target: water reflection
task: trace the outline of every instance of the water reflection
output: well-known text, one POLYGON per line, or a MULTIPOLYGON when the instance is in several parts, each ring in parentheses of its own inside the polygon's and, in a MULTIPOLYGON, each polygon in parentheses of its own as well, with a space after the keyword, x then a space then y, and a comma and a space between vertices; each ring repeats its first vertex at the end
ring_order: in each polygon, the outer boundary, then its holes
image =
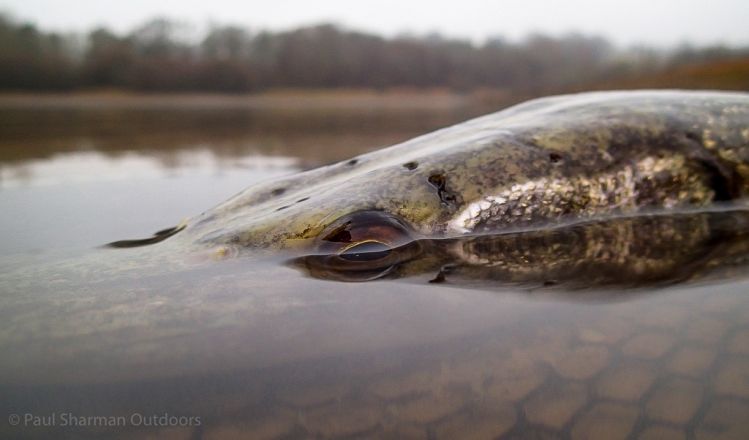
MULTIPOLYGON (((182 150, 162 155, 158 151, 147 154, 135 152, 125 152, 112 156, 93 151, 81 151, 66 153, 56 153, 46 159, 29 159, 18 162, 0 163, 0 189, 25 188, 47 186, 71 186, 84 183, 96 183, 104 186, 111 182, 132 182, 142 180, 158 180, 164 178, 218 176, 240 172, 246 176, 246 185, 262 179, 299 170, 300 163, 297 158, 280 156, 266 156, 254 154, 239 155, 231 158, 222 158, 206 148, 196 148, 191 150, 182 150)), ((157 184, 153 190, 158 191, 157 184)))
POLYGON ((364 251, 354 259, 349 254, 311 255, 293 260, 292 264, 316 278, 344 281, 368 281, 381 278, 408 279, 476 288, 514 288, 567 290, 588 289, 596 287, 652 287, 705 279, 728 279, 745 274, 749 260, 749 211, 733 208, 716 207, 714 211, 663 213, 585 222, 525 231, 470 236, 451 239, 417 240, 387 251, 364 251))
POLYGON ((207 148, 220 158, 236 158, 250 154, 298 158, 304 166, 309 167, 341 159, 404 140, 469 118, 499 108, 452 95, 420 96, 409 99, 399 96, 383 95, 323 98, 291 96, 269 97, 181 97, 177 96, 131 97, 30 97, 15 99, 6 97, 0 100, 0 162, 13 163, 49 157, 54 154, 81 151, 97 151, 115 157, 128 152, 137 152, 163 158, 163 165, 168 167, 175 152, 207 148))
POLYGON ((177 223, 217 204, 251 184, 297 171, 299 162, 295 158, 248 155, 231 158, 221 158, 206 150, 176 151, 170 157, 170 167, 165 168, 158 158, 159 151, 143 154, 132 152, 113 157, 97 152, 57 153, 50 158, 30 160, 17 163, 0 163, 0 211, 9 214, 0 217, 1 255, 26 252, 45 252, 69 248, 90 249, 115 240, 130 236, 138 237, 177 223))

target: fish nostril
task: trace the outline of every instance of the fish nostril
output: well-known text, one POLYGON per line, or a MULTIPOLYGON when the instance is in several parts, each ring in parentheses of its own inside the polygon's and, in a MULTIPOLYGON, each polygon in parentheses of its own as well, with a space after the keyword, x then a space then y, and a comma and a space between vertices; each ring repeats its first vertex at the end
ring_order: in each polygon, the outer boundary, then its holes
POLYGON ((428 178, 428 183, 437 189, 437 193, 440 200, 443 204, 450 206, 454 205, 458 200, 458 196, 453 192, 447 188, 447 179, 444 174, 438 172, 431 174, 428 178))
POLYGON ((276 188, 271 191, 271 195, 274 196, 279 196, 285 193, 286 189, 287 188, 276 188))
POLYGON ((303 198, 302 198, 296 201, 295 203, 300 203, 310 199, 310 197, 305 197, 303 198))
POLYGON ((411 162, 404 163, 402 166, 408 170, 410 171, 415 170, 418 166, 418 162, 414 161, 409 161, 411 162))
POLYGON ((551 163, 555 164, 560 163, 563 159, 561 155, 557 153, 553 152, 549 154, 549 159, 551 163))
POLYGON ((352 159, 347 162, 347 165, 352 166, 356 165, 358 162, 358 160, 356 159, 352 159))
POLYGON ((428 178, 428 182, 432 185, 439 189, 443 189, 445 185, 445 179, 444 175, 437 173, 433 174, 431 174, 428 178))
POLYGON ((693 132, 686 132, 685 135, 686 138, 692 141, 699 143, 701 143, 701 140, 700 136, 693 132))

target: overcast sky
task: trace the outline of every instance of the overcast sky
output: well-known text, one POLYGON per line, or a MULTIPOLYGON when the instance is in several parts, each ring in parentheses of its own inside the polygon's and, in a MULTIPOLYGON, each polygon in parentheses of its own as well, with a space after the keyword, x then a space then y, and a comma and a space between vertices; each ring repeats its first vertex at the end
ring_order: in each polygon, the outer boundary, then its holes
POLYGON ((726 43, 736 45, 749 45, 749 0, 521 0, 459 0, 444 2, 437 0, 390 1, 320 0, 295 1, 283 0, 257 1, 243 0, 0 0, 0 11, 10 12, 16 18, 33 21, 46 29, 62 31, 85 30, 102 24, 124 33, 153 16, 164 16, 204 27, 209 23, 237 24, 259 29, 284 29, 321 22, 334 22, 354 28, 391 36, 406 31, 421 33, 436 31, 449 36, 470 38, 478 42, 489 36, 500 35, 515 39, 534 31, 557 34, 573 31, 601 35, 619 44, 645 43, 660 46, 672 45, 687 41, 698 44, 726 43))

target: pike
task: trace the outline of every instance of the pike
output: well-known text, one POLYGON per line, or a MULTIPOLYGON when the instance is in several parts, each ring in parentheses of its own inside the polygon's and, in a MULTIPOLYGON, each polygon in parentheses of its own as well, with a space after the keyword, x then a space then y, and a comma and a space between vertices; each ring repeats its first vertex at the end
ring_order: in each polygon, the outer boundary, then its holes
POLYGON ((187 227, 175 237, 184 245, 215 247, 230 255, 266 248, 326 252, 351 252, 359 248, 392 248, 413 239, 465 236, 554 224, 561 221, 633 214, 656 209, 674 210, 698 207, 745 198, 749 192, 749 94, 700 91, 633 91, 629 92, 595 92, 538 99, 444 129, 369 154, 252 187, 188 222, 187 227))

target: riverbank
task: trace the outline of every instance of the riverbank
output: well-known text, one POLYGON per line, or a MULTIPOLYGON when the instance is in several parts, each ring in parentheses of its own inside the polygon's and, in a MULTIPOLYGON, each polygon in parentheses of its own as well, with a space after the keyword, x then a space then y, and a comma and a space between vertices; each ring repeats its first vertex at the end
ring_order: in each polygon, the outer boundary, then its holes
POLYGON ((42 93, 12 92, 0 93, 0 108, 48 108, 125 109, 129 108, 150 109, 166 108, 171 109, 208 109, 212 108, 229 109, 277 109, 282 110, 303 109, 447 109, 481 105, 500 107, 519 101, 520 97, 502 90, 479 90, 467 93, 460 93, 443 89, 390 89, 381 91, 368 89, 318 89, 308 90, 283 89, 253 94, 175 93, 142 93, 126 91, 79 91, 64 93, 42 93))

